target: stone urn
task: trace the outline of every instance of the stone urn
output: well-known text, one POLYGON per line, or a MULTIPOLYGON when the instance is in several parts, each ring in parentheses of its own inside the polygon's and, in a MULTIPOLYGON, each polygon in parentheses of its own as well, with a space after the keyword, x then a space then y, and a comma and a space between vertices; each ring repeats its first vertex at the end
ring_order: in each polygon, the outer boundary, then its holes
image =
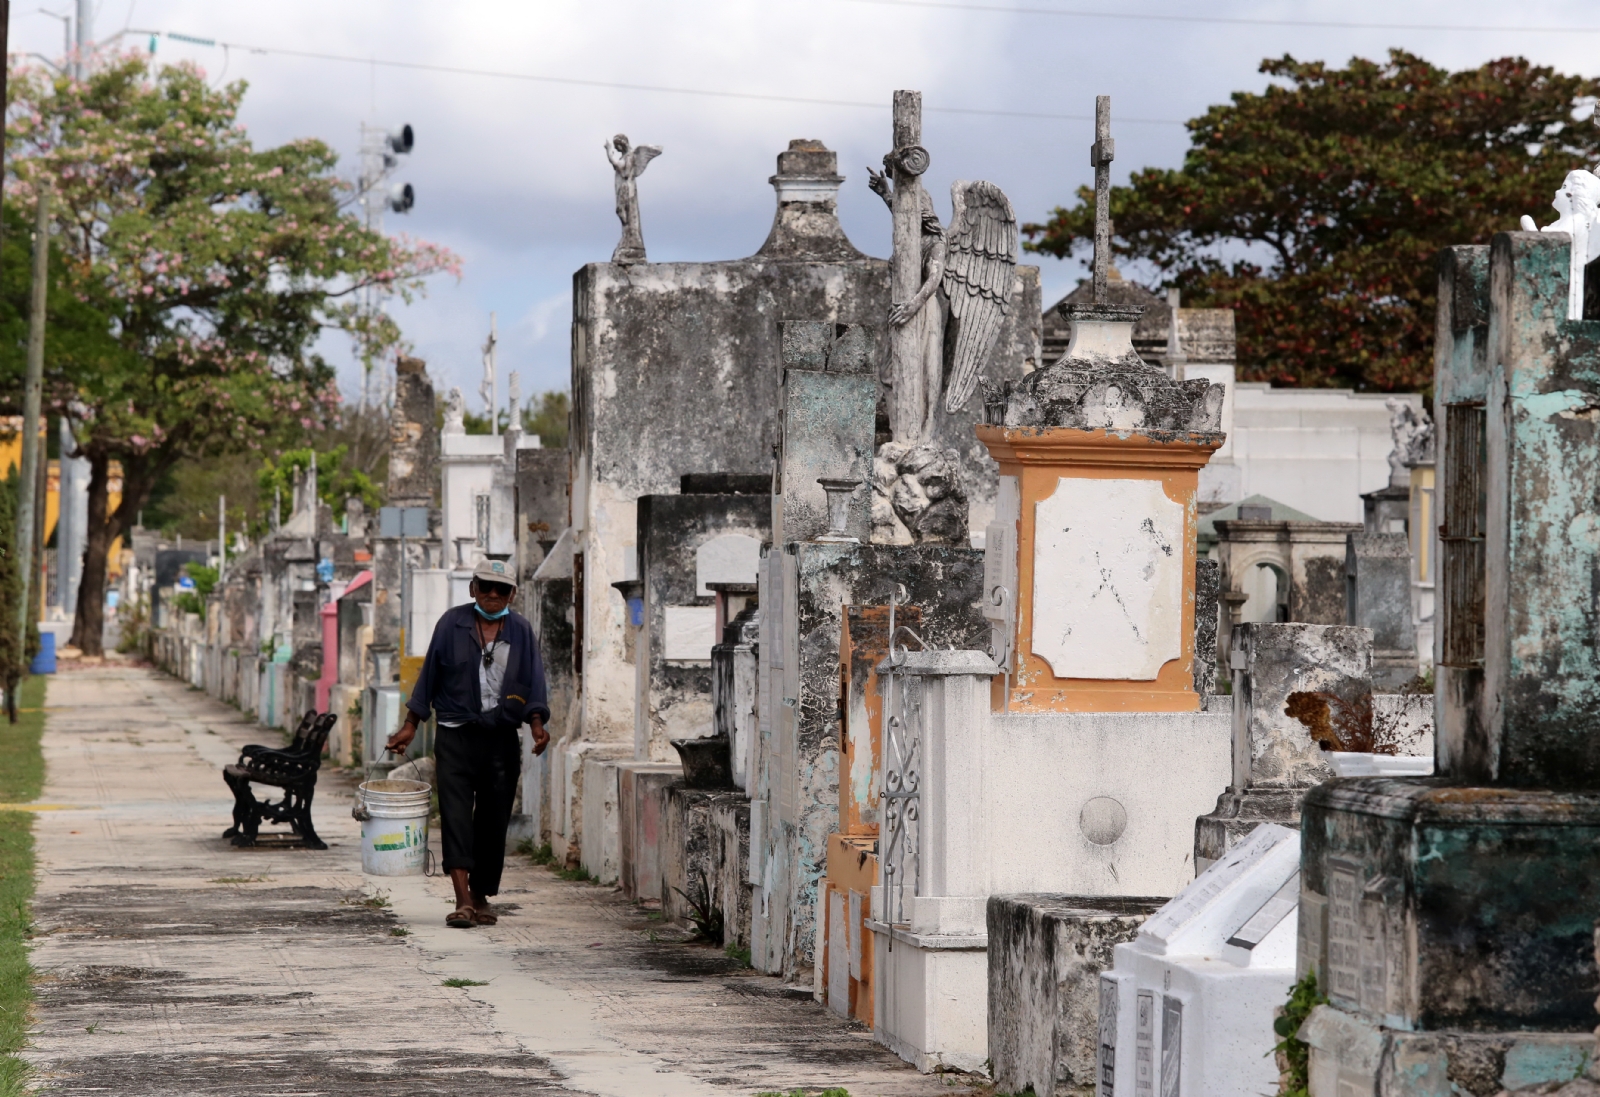
POLYGON ((691 789, 716 790, 729 790, 735 788, 732 776, 730 740, 726 735, 709 737, 671 740, 671 745, 677 750, 682 762, 685 786, 691 789))

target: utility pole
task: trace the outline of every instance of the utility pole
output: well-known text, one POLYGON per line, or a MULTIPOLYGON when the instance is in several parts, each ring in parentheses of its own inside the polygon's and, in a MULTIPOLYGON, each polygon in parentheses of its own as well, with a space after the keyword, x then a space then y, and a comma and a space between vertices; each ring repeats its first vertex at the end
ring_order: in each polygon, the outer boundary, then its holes
MULTIPOLYGON (((415 193, 411 183, 384 185, 399 164, 399 156, 411 154, 414 146, 414 130, 408 123, 388 129, 361 123, 361 167, 357 190, 368 230, 381 235, 385 210, 406 214, 414 205, 415 193)), ((361 352, 363 371, 361 409, 377 402, 375 394, 371 393, 371 373, 375 365, 369 341, 364 341, 361 352)), ((363 309, 370 320, 381 310, 384 293, 376 285, 369 285, 362 291, 363 309)))
POLYGON ((89 71, 89 56, 93 48, 93 24, 94 0, 76 0, 76 53, 72 68, 74 78, 81 81, 87 78, 89 71))
POLYGON ((22 471, 16 544, 21 584, 18 627, 25 643, 31 603, 38 601, 34 586, 38 570, 35 559, 36 525, 42 526, 42 515, 37 514, 35 485, 40 473, 40 435, 42 372, 45 336, 49 213, 49 189, 41 185, 38 195, 33 246, 32 282, 24 396, 24 414, 22 441, 22 471))

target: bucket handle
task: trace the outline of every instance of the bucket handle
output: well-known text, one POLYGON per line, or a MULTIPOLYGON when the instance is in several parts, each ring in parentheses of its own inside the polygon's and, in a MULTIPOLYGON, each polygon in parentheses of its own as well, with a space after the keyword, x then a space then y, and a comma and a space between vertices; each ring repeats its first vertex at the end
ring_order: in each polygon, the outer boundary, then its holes
POLYGON ((351 814, 354 819, 360 821, 368 821, 371 817, 370 813, 364 801, 365 800, 359 788, 356 791, 356 799, 351 814))

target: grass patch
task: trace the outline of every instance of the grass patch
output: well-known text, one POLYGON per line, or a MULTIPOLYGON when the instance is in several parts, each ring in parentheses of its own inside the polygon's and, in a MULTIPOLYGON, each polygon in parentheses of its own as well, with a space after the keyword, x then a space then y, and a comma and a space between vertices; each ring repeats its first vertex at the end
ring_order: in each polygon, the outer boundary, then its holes
POLYGON ((779 1091, 764 1091, 755 1095, 755 1097, 850 1097, 848 1091, 841 1087, 832 1087, 820 1090, 806 1089, 793 1089, 787 1095, 779 1091))
POLYGON ((596 878, 580 865, 572 868, 554 868, 555 873, 560 879, 571 882, 582 882, 593 883, 597 882, 596 878))
POLYGON ((750 948, 729 944, 725 950, 726 955, 745 968, 753 967, 751 961, 752 957, 750 948))
POLYGON ((209 879, 208 883, 223 885, 256 883, 268 881, 272 878, 262 875, 252 875, 250 876, 228 876, 209 879))
POLYGON ((456 977, 442 980, 441 986, 460 988, 461 987, 468 987, 485 986, 489 985, 487 981, 480 981, 467 978, 456 977))
POLYGON ((375 895, 356 899, 347 898, 341 901, 345 905, 362 906, 374 909, 388 909, 391 905, 390 899, 387 893, 380 893, 375 895))
POLYGON ((534 865, 551 865, 554 861, 554 856, 551 845, 547 843, 536 845, 533 839, 524 837, 515 848, 517 853, 529 857, 534 865))
MULTIPOLYGON (((16 1054, 26 1043, 32 994, 27 942, 33 930, 29 905, 34 889, 34 857, 31 812, 0 812, 0 1095, 22 1094, 27 1083, 28 1067, 16 1054)), ((25 803, 37 799, 42 789, 44 769, 40 743, 44 721, 43 704, 46 680, 33 675, 22 682, 19 699, 19 721, 14 726, 0 718, 0 803, 25 803)))
POLYGON ((395 937, 404 937, 409 935, 409 929, 402 927, 396 927, 389 930, 389 935, 395 937))

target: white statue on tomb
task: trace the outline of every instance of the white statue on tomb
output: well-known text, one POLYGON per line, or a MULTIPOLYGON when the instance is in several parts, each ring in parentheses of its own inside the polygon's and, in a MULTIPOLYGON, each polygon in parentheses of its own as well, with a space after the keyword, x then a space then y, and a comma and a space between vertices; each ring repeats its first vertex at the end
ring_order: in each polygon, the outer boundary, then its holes
MULTIPOLYGON (((945 311, 956 329, 949 353, 949 383, 944 392, 946 413, 957 413, 973 394, 1010 308, 1018 246, 1017 221, 1008 197, 993 183, 958 181, 952 184, 953 217, 948 229, 941 225, 925 190, 920 193, 922 282, 912 299, 892 305, 888 321, 895 327, 913 327, 915 351, 912 362, 895 361, 891 369, 889 407, 891 435, 896 442, 919 443, 933 438, 935 413, 946 366, 945 311)), ((869 168, 869 185, 894 211, 891 172, 879 173, 869 168)))
POLYGON ((1432 463, 1434 459, 1434 423, 1426 411, 1396 397, 1388 397, 1384 403, 1391 415, 1391 433, 1393 448, 1388 457, 1391 486, 1405 486, 1409 484, 1409 469, 1418 465, 1432 463))
POLYGON ((1570 233, 1572 238, 1569 290, 1569 319, 1582 319, 1584 314, 1585 282, 1585 268, 1600 257, 1600 177, 1587 170, 1579 169, 1568 173, 1552 204, 1560 216, 1555 222, 1541 228, 1527 214, 1521 217, 1520 226, 1523 231, 1557 232, 1570 233))
POLYGON ((460 387, 452 387, 447 398, 445 413, 445 419, 442 433, 446 435, 458 435, 465 434, 464 418, 465 414, 465 403, 464 396, 460 387))
POLYGON ((614 170, 616 212, 622 225, 622 234, 612 256, 612 262, 620 264, 645 262, 646 256, 642 233, 636 180, 645 170, 649 162, 662 153, 662 147, 649 145, 631 146, 628 137, 618 133, 605 148, 609 160, 614 170))
POLYGON ((508 432, 519 432, 524 429, 521 418, 521 402, 520 379, 517 371, 510 371, 508 378, 508 432))

